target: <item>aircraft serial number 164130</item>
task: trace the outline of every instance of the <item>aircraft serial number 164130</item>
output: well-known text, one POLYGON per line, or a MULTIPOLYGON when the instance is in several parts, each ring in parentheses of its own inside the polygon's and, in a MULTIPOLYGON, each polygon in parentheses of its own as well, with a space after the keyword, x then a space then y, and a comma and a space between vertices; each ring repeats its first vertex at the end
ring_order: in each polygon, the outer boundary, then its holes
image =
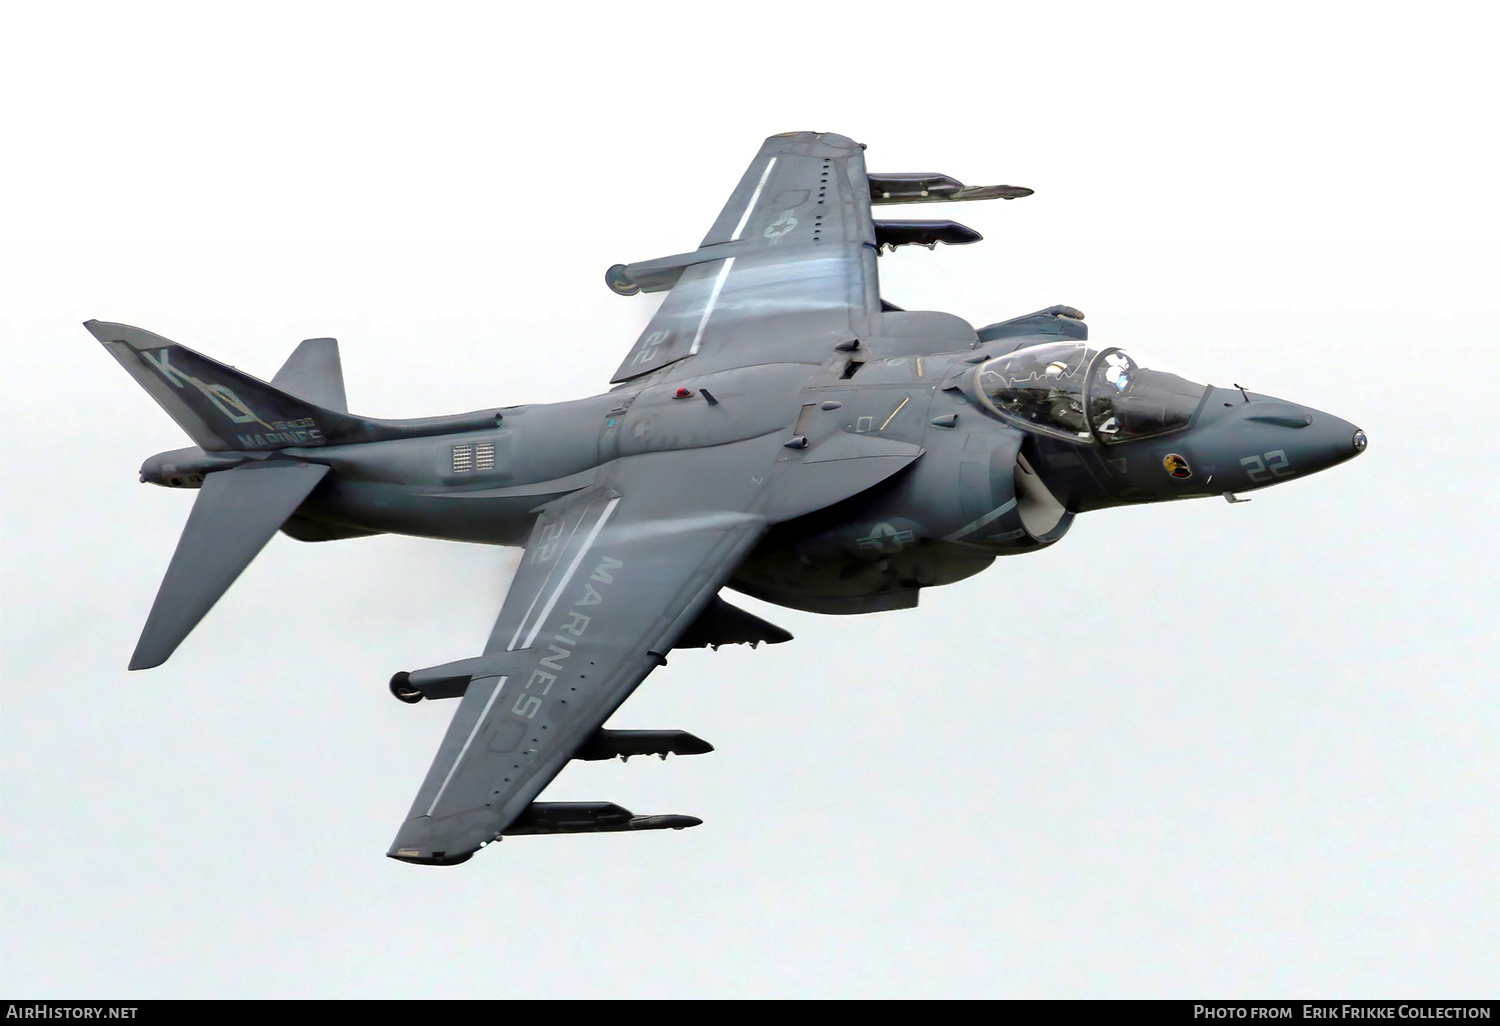
POLYGON ((1113 506, 1243 492, 1312 473, 1357 455, 1367 442, 1356 426, 1313 409, 1239 389, 1216 388, 1139 365, 1121 349, 1090 346, 1082 313, 1061 305, 978 329, 950 313, 903 311, 880 298, 876 259, 885 246, 972 243, 979 234, 950 220, 872 220, 872 205, 1018 198, 1031 190, 1004 186, 969 187, 941 174, 867 174, 862 146, 838 135, 804 132, 768 138, 696 251, 610 268, 605 281, 618 293, 670 291, 603 394, 577 400, 414 420, 378 420, 348 414, 336 341, 305 340, 268 384, 139 328, 90 320, 88 328, 197 444, 147 459, 142 480, 200 491, 130 664, 133 670, 162 664, 277 530, 307 542, 394 533, 525 547, 521 565, 481 655, 394 676, 390 688, 400 700, 457 699, 455 715, 388 855, 411 863, 453 865, 502 835, 677 828, 698 824, 691 816, 638 816, 614 804, 535 801, 570 759, 710 751, 710 746, 684 731, 613 731, 602 724, 674 647, 786 641, 791 635, 718 597, 725 585, 773 604, 846 615, 916 606, 920 589, 968 578, 1000 556, 1037 550, 1062 538, 1077 513, 1113 506))

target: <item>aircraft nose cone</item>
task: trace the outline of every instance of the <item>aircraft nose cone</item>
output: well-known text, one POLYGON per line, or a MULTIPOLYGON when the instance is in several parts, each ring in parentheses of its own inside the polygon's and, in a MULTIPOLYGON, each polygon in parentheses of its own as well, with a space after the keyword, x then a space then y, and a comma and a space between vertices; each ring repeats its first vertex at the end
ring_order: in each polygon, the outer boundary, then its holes
POLYGON ((1204 408, 1221 415, 1205 417, 1189 436, 1178 444, 1192 462, 1212 469, 1212 486, 1227 491, 1247 491, 1270 486, 1321 471, 1358 456, 1368 445, 1367 435, 1354 424, 1319 410, 1265 395, 1225 390, 1204 408))
POLYGON ((1275 476, 1298 476, 1323 470, 1359 455, 1368 445, 1367 435, 1354 424, 1322 411, 1289 403, 1267 404, 1252 403, 1247 408, 1246 418, 1254 426, 1256 438, 1271 455, 1265 456, 1268 466, 1285 460, 1287 465, 1284 472, 1275 476), (1284 453, 1284 457, 1273 455, 1278 452, 1284 453))
POLYGON ((1359 455, 1368 446, 1368 439, 1364 432, 1353 424, 1340 418, 1314 410, 1309 410, 1312 421, 1306 430, 1307 436, 1303 443, 1307 448, 1308 470, 1323 469, 1359 455))

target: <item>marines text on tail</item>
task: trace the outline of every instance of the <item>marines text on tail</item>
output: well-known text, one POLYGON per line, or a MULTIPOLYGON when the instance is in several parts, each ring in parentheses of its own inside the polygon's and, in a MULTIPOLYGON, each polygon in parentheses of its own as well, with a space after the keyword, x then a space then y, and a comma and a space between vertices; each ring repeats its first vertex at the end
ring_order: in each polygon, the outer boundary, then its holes
POLYGON ((672 648, 787 641, 791 635, 718 597, 725 585, 771 603, 825 613, 862 613, 915 607, 921 589, 973 576, 1000 556, 1034 551, 1063 538, 1076 514, 1119 505, 1238 494, 1316 472, 1359 454, 1367 440, 1354 425, 1316 410, 1245 390, 1210 386, 1138 364, 1120 348, 1091 346, 1081 312, 1061 305, 977 329, 953 314, 905 311, 880 298, 876 259, 884 247, 973 243, 979 233, 948 220, 872 220, 872 205, 1020 198, 1031 190, 1004 186, 968 187, 942 174, 867 174, 862 146, 834 134, 791 133, 766 140, 698 249, 609 269, 605 280, 617 293, 669 292, 603 393, 574 401, 411 420, 380 420, 348 414, 335 340, 307 339, 268 384, 139 328, 91 320, 86 326, 196 443, 146 460, 143 481, 200 490, 130 665, 133 670, 162 664, 277 530, 307 542, 390 532, 526 548, 521 566, 481 654, 391 678, 400 700, 458 699, 447 734, 388 855, 411 863, 455 864, 503 835, 696 826, 691 816, 638 816, 614 804, 535 801, 569 760, 712 750, 683 730, 613 731, 602 725, 672 648))

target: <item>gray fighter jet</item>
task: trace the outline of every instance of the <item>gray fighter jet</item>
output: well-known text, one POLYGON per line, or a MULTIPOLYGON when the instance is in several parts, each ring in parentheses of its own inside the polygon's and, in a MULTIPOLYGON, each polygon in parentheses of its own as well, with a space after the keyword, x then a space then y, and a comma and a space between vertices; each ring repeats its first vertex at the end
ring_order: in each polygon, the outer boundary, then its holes
POLYGON ((503 835, 672 828, 697 825, 691 816, 637 816, 615 804, 535 801, 569 760, 712 750, 685 731, 612 731, 602 725, 673 648, 788 641, 790 634, 718 597, 725 585, 771 603, 823 613, 852 614, 915 607, 921 589, 970 577, 1001 556, 1035 551, 1061 539, 1077 514, 1112 506, 1243 493, 1328 468, 1364 450, 1365 434, 1339 417, 1240 388, 1213 387, 1138 364, 1120 348, 1091 346, 1081 312, 1060 305, 977 329, 951 313, 905 311, 880 299, 876 258, 886 246, 973 243, 979 233, 948 220, 872 220, 872 205, 1021 198, 1030 189, 965 185, 942 174, 867 174, 862 146, 838 135, 802 132, 767 139, 696 251, 609 268, 605 280, 617 293, 669 292, 602 394, 574 401, 411 420, 378 420, 348 413, 336 341, 305 340, 268 384, 142 329, 90 320, 87 327, 197 444, 147 459, 142 481, 200 490, 129 667, 161 665, 276 531, 313 542, 389 533, 525 547, 521 565, 481 654, 393 677, 390 690, 402 701, 457 699, 455 715, 388 856, 412 863, 454 865, 503 835))

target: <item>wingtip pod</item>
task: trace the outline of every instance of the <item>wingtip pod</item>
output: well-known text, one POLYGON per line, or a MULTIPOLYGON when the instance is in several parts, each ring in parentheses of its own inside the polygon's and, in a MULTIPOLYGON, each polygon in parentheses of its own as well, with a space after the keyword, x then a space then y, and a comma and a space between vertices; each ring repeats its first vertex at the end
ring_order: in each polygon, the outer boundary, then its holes
POLYGON ((606 284, 615 294, 623 296, 633 296, 641 292, 641 285, 634 281, 628 274, 626 265, 622 263, 617 263, 608 268, 605 276, 606 284))

